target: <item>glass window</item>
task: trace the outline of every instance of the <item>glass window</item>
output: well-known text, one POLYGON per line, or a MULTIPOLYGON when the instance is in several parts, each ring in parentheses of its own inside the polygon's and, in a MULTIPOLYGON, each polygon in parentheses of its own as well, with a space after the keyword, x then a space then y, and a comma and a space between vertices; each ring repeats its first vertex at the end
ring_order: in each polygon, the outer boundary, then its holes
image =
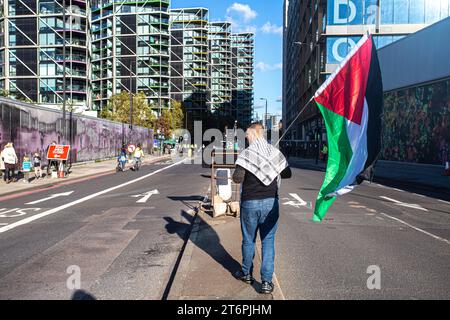
POLYGON ((365 0, 364 5, 364 13, 363 17, 364 19, 363 23, 366 25, 372 25, 376 24, 377 20, 378 12, 378 8, 377 4, 378 0, 365 0))
POLYGON ((425 23, 430 24, 436 22, 440 19, 440 0, 426 0, 425 9, 425 23))
POLYGON ((40 75, 43 76, 52 76, 56 75, 56 65, 53 63, 48 63, 50 64, 45 63, 41 63, 40 66, 40 75))
POLYGON ((393 41, 393 36, 378 36, 376 39, 377 50, 383 47, 392 43, 393 41))
POLYGON ((414 1, 410 1, 409 16, 409 23, 416 24, 423 24, 425 21, 425 0, 412 0, 414 1))
POLYGON ((409 2, 409 0, 395 0, 394 3, 394 24, 407 24, 408 22, 409 2))
POLYGON ((53 33, 48 34, 44 33, 42 33, 39 35, 40 45, 55 45, 56 39, 55 34, 53 33))
POLYGON ((441 0, 441 19, 443 19, 449 16, 449 0, 441 0))
POLYGON ((380 0, 381 12, 381 24, 392 24, 393 22, 393 8, 394 0, 380 0))
POLYGON ((327 63, 332 64, 338 64, 344 60, 346 56, 352 49, 360 39, 362 37, 327 37, 327 63))

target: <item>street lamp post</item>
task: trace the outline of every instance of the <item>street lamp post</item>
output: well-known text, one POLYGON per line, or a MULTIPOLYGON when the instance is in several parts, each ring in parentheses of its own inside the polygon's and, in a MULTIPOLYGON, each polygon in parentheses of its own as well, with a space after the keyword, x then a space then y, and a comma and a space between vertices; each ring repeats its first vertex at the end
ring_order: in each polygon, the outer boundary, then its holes
POLYGON ((63 53, 63 116, 63 129, 63 144, 67 143, 66 142, 66 134, 67 136, 66 129, 66 55, 66 6, 66 2, 67 1, 63 0, 63 13, 62 11, 63 17, 62 15, 63 23, 63 49, 62 47, 63 53))

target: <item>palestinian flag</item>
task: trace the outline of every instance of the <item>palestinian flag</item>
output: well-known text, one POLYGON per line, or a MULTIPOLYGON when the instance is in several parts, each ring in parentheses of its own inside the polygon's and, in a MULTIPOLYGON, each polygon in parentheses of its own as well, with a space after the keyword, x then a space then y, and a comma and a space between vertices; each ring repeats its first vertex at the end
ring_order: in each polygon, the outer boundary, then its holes
POLYGON ((358 43, 338 68, 316 92, 314 99, 323 116, 327 132, 329 157, 324 181, 317 198, 314 212, 313 221, 321 221, 338 195, 342 195, 351 191, 355 185, 372 178, 373 167, 377 159, 381 146, 381 121, 383 98, 382 80, 377 53, 372 36, 365 35, 358 43))

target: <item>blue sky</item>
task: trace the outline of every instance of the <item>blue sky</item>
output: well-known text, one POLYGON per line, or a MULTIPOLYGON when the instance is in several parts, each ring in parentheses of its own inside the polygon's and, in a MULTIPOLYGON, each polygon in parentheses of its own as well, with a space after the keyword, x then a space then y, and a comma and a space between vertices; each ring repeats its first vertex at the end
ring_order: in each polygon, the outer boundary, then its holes
POLYGON ((282 64, 282 16, 283 4, 282 0, 269 1, 255 0, 230 1, 228 0, 171 0, 172 8, 191 7, 204 7, 209 9, 209 15, 210 21, 226 20, 232 22, 233 26, 233 32, 250 31, 255 32, 255 102, 256 112, 261 115, 264 112, 265 104, 260 98, 268 98, 268 112, 281 115, 281 102, 276 101, 281 99, 282 89, 282 72, 281 68, 282 64))

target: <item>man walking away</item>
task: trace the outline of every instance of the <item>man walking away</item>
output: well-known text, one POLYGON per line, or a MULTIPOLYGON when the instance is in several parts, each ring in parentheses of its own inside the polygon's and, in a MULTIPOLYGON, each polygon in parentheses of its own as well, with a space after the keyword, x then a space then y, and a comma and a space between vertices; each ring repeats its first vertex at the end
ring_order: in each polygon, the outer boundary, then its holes
POLYGON ((241 206, 241 229, 243 238, 242 245, 242 269, 235 274, 236 278, 250 284, 254 282, 253 273, 253 260, 255 252, 255 243, 258 229, 262 244, 262 262, 260 271, 262 283, 261 293, 268 294, 272 293, 274 288, 272 281, 274 266, 275 251, 274 244, 279 215, 278 190, 280 178, 290 178, 292 174, 285 157, 278 149, 268 143, 264 137, 264 127, 259 123, 254 123, 247 129, 246 136, 250 145, 239 156, 236 162, 236 169, 233 175, 233 182, 242 183, 241 206))
POLYGON ((5 176, 4 180, 5 180, 8 185, 11 181, 16 182, 17 180, 15 177, 15 170, 16 166, 18 163, 18 158, 17 156, 12 142, 10 142, 6 144, 4 149, 1 153, 1 158, 2 156, 5 166, 5 176))

